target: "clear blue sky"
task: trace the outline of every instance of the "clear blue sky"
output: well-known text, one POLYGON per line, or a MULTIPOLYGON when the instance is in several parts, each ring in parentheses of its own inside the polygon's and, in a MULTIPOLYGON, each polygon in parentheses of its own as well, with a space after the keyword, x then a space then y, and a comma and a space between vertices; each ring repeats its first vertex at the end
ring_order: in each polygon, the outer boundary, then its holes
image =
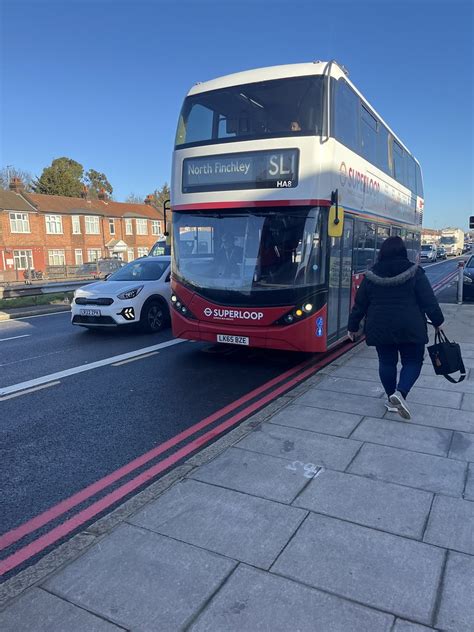
POLYGON ((425 181, 425 226, 466 225, 467 216, 474 213, 472 201, 473 163, 473 2, 458 0, 365 1, 349 2, 310 0, 95 0, 29 0, 2 0, 2 78, 3 100, 0 166, 13 165, 37 175, 56 157, 68 156, 91 168, 105 172, 113 186, 115 199, 122 200, 132 192, 143 196, 170 179, 171 154, 177 118, 184 94, 195 82, 254 67, 335 58, 349 69, 350 77, 421 162, 425 181))

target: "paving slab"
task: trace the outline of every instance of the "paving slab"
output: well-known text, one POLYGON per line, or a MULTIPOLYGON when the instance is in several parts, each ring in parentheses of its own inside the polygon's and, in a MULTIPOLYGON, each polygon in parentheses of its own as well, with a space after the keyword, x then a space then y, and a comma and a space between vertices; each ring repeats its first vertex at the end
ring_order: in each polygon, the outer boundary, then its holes
POLYGON ((138 632, 153 632, 158 629, 169 630, 179 630, 185 625, 193 614, 198 611, 235 567, 235 562, 217 555, 133 526, 124 524, 72 563, 67 566, 45 584, 47 589, 86 609, 101 615, 118 624, 138 632))
POLYGON ((360 369, 365 369, 378 370, 379 364, 377 358, 371 358, 365 357, 360 354, 356 354, 342 365, 348 367, 356 367, 360 369))
POLYGON ((324 470, 310 483, 292 504, 309 510, 408 537, 421 539, 431 505, 433 494, 423 491, 352 475, 328 470, 324 470))
POLYGON ((437 627, 448 632, 471 632, 474 628, 474 601, 473 597, 474 575, 474 557, 458 553, 449 552, 443 584, 440 606, 436 623, 437 627))
POLYGON ((131 523, 226 556, 262 568, 269 568, 282 549, 299 526, 306 514, 303 510, 192 480, 186 480, 175 486, 130 519, 131 523))
MULTIPOLYGON (((424 538, 424 541, 439 546, 474 555, 474 502, 467 500, 442 496, 436 496, 433 504, 424 538)), ((473 586, 473 596, 474 594, 474 584, 473 586)))
POLYGON ((449 454, 450 458, 460 459, 468 461, 474 462, 474 434, 470 433, 455 432, 449 454))
MULTIPOLYGON (((463 398, 462 404, 461 407, 462 410, 470 411, 474 413, 474 394, 468 393, 466 393, 463 398)), ((471 425, 474 433, 474 414, 472 415, 471 416, 471 425)))
POLYGON ((399 619, 397 619, 394 627, 392 632, 429 632, 434 630, 434 628, 423 626, 425 625, 416 624, 406 621, 399 619))
POLYGON ((377 369, 362 368, 357 366, 352 366, 345 364, 337 368, 332 372, 331 371, 331 376, 338 377, 342 377, 372 382, 380 383, 379 373, 377 369))
MULTIPOLYGON (((408 400, 408 405, 411 412, 412 423, 452 430, 456 430, 468 432, 474 432, 474 421, 470 414, 457 409, 444 408, 435 406, 412 403, 408 400)), ((391 413, 387 412, 385 416, 388 419, 400 420, 398 413, 391 413)))
POLYGON ((10 606, 0 613, 0 631, 5 632, 85 632, 119 632, 124 629, 102 619, 91 613, 39 588, 34 588, 24 594, 10 606))
POLYGON ((298 429, 266 423, 257 430, 249 434, 235 445, 240 448, 273 456, 283 457, 295 463, 312 464, 329 468, 343 470, 347 467, 361 445, 360 442, 298 429))
POLYGON ((362 415, 357 415, 353 414, 314 408, 315 407, 296 404, 291 404, 280 411, 270 418, 269 423, 306 430, 314 432, 343 437, 348 437, 357 425, 362 419, 362 415))
POLYGON ((320 515, 310 514, 272 568, 274 572, 370 606, 378 608, 417 622, 430 624, 432 618, 438 586, 444 559, 444 551, 423 543, 320 515))
POLYGON ((460 496, 463 490, 466 464, 460 461, 378 445, 364 444, 348 471, 368 477, 404 485, 438 493, 455 496, 460 496))
POLYGON ((464 494, 464 498, 471 500, 474 500, 474 463, 469 463, 468 474, 464 494))
POLYGON ((355 631, 372 632, 389 632, 394 618, 388 615, 302 585, 286 579, 240 565, 223 587, 212 600, 190 629, 193 632, 284 632, 290 630, 300 631, 343 632, 355 631))
POLYGON ((317 388, 320 389, 334 391, 338 393, 345 393, 358 395, 362 395, 369 397, 380 398, 385 392, 380 382, 369 383, 366 381, 358 379, 353 379, 335 376, 326 376, 317 384, 317 388))
POLYGON ((474 393, 474 380, 465 379, 463 382, 452 384, 442 376, 430 375, 432 376, 421 376, 416 383, 416 387, 421 387, 433 389, 439 389, 444 391, 474 393))
MULTIPOLYGON (((314 387, 296 399, 294 403, 312 406, 318 408, 346 412, 367 416, 378 417, 382 417, 386 410, 382 398, 372 398, 361 395, 347 394, 342 395, 334 391, 324 390, 318 387, 314 387)), ((363 384, 367 383, 360 381, 363 384)))
POLYGON ((301 467, 295 467, 286 459, 260 454, 241 449, 230 448, 209 463, 197 468, 190 474, 190 478, 268 499, 289 504, 308 482, 314 473, 301 467))
POLYGON ((430 428, 401 421, 392 421, 384 419, 365 418, 356 429, 351 438, 363 441, 391 446, 419 452, 423 452, 441 456, 447 456, 452 435, 452 431, 430 428))
POLYGON ((410 392, 408 398, 409 403, 425 404, 456 409, 460 408, 463 395, 461 392, 450 392, 446 390, 434 390, 434 389, 415 386, 410 392))

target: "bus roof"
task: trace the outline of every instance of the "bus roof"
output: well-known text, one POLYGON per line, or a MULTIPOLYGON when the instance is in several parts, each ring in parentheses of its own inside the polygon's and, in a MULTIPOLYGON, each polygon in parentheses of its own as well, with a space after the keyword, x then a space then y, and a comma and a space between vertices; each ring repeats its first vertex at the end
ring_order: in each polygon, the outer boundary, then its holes
MULTIPOLYGON (((321 75, 327 73, 328 67, 331 62, 327 61, 315 61, 311 62, 271 66, 234 73, 203 82, 196 83, 189 91, 187 96, 192 96, 201 93, 239 85, 295 77, 315 75, 321 75)), ((343 77, 367 106, 385 126, 397 141, 413 158, 419 164, 417 159, 362 94, 347 76, 347 72, 334 60, 331 67, 331 76, 337 79, 343 77)))

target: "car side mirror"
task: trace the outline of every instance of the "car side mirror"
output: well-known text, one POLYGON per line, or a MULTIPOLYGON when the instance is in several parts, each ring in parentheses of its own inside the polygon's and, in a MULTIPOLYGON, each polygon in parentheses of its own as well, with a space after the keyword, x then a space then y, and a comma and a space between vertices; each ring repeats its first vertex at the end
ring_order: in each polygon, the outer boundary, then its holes
POLYGON ((169 272, 165 279, 165 282, 168 283, 170 282, 171 278, 170 274, 169 272))

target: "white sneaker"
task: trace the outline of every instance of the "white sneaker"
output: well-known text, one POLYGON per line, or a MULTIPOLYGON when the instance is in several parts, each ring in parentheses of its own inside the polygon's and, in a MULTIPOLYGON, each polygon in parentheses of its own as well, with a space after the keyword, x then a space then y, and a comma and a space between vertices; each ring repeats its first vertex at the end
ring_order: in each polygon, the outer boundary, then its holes
POLYGON ((398 409, 395 405, 391 404, 390 400, 388 399, 384 404, 388 412, 395 413, 399 412, 398 411, 398 409))
POLYGON ((410 420, 411 418, 411 414, 409 410, 405 400, 401 393, 398 391, 390 396, 389 399, 390 403, 395 406, 399 415, 405 419, 410 420))

